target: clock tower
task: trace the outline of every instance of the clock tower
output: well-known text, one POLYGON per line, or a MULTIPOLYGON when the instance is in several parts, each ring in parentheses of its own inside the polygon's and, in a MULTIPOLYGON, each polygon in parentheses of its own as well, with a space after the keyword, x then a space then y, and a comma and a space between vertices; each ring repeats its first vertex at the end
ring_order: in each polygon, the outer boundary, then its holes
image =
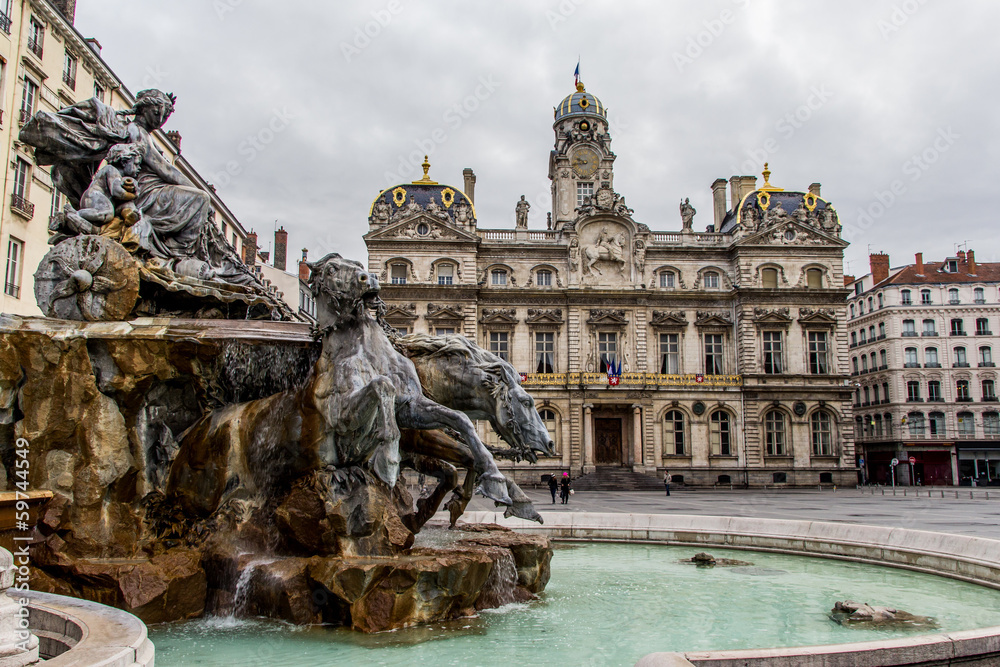
POLYGON ((606 109, 599 99, 586 91, 583 83, 578 83, 576 92, 566 97, 554 110, 554 122, 555 146, 550 156, 549 177, 552 182, 552 207, 554 228, 558 229, 577 218, 576 209, 584 205, 590 197, 595 204, 602 199, 612 200, 614 196, 613 167, 615 156, 611 151, 606 109))

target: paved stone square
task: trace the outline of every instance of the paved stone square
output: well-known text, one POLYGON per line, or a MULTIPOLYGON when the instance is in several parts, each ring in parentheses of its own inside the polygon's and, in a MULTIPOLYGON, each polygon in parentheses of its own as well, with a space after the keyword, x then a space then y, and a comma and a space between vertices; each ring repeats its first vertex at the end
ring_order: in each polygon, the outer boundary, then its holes
MULTIPOLYGON (((575 492, 568 505, 552 504, 548 491, 540 487, 524 489, 543 516, 549 512, 591 512, 664 513, 808 520, 854 523, 963 534, 1000 540, 1000 489, 938 488, 918 488, 919 497, 914 497, 914 489, 897 490, 897 496, 892 496, 892 489, 876 490, 873 496, 870 489, 751 491, 737 490, 696 490, 673 487, 670 498, 662 492, 575 492)), ((469 505, 469 510, 494 510, 493 503, 477 496, 469 505)))

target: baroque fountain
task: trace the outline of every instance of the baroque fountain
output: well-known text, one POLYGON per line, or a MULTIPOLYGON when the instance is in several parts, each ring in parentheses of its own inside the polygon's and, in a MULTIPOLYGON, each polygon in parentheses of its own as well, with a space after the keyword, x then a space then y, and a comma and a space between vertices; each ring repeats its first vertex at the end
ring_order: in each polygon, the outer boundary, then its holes
POLYGON ((53 493, 41 512, 31 547, 31 588, 112 605, 152 623, 235 613, 269 616, 300 624, 332 624, 372 632, 467 616, 486 607, 533 599, 549 581, 549 540, 485 525, 445 548, 413 545, 416 536, 445 502, 455 522, 475 493, 483 494, 511 515, 541 520, 522 491, 499 471, 494 456, 531 460, 553 450, 547 432, 513 367, 461 337, 401 336, 383 322, 378 280, 359 263, 331 254, 310 265, 309 285, 319 305, 316 326, 301 321, 243 265, 216 227, 211 202, 159 153, 151 137, 173 112, 175 97, 149 89, 139 93, 133 110, 117 113, 95 98, 54 113, 38 112, 20 133, 40 165, 51 165, 54 185, 74 203, 52 219, 50 248, 35 275, 35 297, 46 318, 0 316, 0 438, 6 470, 13 470, 14 442, 25 445, 29 487, 53 493), (471 419, 488 419, 509 448, 492 452, 479 440, 471 419), (430 494, 414 499, 406 489, 405 468, 439 480, 430 494))
POLYGON ((580 513, 552 514, 546 527, 525 493, 499 471, 495 458, 531 461, 554 452, 544 425, 512 366, 460 336, 400 335, 384 322, 379 281, 360 264, 333 253, 308 266, 318 323, 303 323, 248 270, 216 229, 210 199, 161 156, 151 138, 173 112, 174 97, 154 90, 139 92, 134 109, 117 113, 94 98, 54 113, 39 112, 20 132, 40 165, 51 165, 54 185, 73 203, 51 221, 51 247, 34 277, 41 318, 0 315, 0 459, 8 487, 43 493, 26 556, 0 553, 0 588, 17 589, 21 598, 0 606, 0 642, 8 641, 14 617, 28 613, 32 632, 15 651, 0 643, 0 666, 54 658, 53 664, 95 664, 71 658, 88 640, 80 624, 101 623, 92 637, 135 638, 121 664, 152 665, 153 651, 141 622, 153 623, 159 664, 306 664, 299 656, 309 651, 312 663, 465 664, 474 652, 497 654, 514 663, 533 664, 542 656, 570 664, 717 665, 938 665, 938 654, 981 658, 984 666, 1000 655, 1000 577, 997 543, 990 540, 867 526, 727 517, 580 513), (434 488, 414 499, 405 483, 406 469, 437 479, 434 488), (489 449, 477 436, 470 419, 487 420, 507 447, 489 449), (477 492, 494 503, 496 512, 465 512, 477 492), (11 583, 30 560, 30 593, 11 583), (442 506, 449 512, 454 532, 431 520, 442 506), (546 532, 570 543, 556 560, 546 532), (901 601, 932 618, 881 605, 901 601), (916 627, 950 634, 901 636, 916 627), (580 545, 595 539, 642 544, 580 545), (917 572, 885 571, 881 563, 917 572))

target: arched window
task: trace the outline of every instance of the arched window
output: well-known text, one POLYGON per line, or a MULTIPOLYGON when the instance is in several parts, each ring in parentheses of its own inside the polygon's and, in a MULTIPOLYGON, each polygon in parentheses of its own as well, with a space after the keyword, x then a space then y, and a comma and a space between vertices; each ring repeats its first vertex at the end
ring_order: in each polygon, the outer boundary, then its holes
POLYGON ((776 410, 771 410, 765 416, 765 430, 766 452, 767 456, 784 456, 786 452, 785 445, 785 418, 783 412, 776 410))
POLYGON ((854 304, 851 304, 849 308, 850 308, 850 316, 851 318, 855 317, 855 308, 854 304))
POLYGON ((930 435, 935 436, 945 436, 945 415, 941 412, 930 412, 928 416, 929 418, 928 422, 930 435))
POLYGON ((948 294, 949 292, 949 304, 960 304, 959 291, 957 288, 950 288, 948 294))
POLYGON ((920 412, 910 412, 906 417, 906 421, 911 436, 924 436, 926 429, 924 414, 920 412))
POLYGON ((715 456, 733 456, 731 432, 731 422, 730 415, 726 412, 722 410, 717 410, 711 414, 710 422, 710 436, 711 454, 715 456))
POLYGON ((1000 413, 994 412, 984 412, 983 417, 984 434, 988 437, 995 437, 1000 436, 1000 413))
POLYGON ((879 364, 880 368, 885 368, 887 365, 887 351, 883 349, 879 351, 879 364))
POLYGON ((812 452, 814 456, 831 456, 834 454, 833 445, 833 428, 831 415, 827 412, 823 410, 819 410, 811 415, 811 432, 812 452))
POLYGON ((557 455, 561 452, 556 413, 550 409, 540 409, 539 414, 546 427, 550 440, 555 444, 555 448, 557 455))
POLYGON ((671 410, 666 413, 664 417, 664 431, 663 454, 668 456, 671 455, 682 456, 686 454, 684 431, 684 416, 682 412, 677 410, 671 410))
POLYGON ((910 290, 901 290, 901 305, 912 305, 912 296, 910 290))
POLYGON ((928 305, 932 304, 931 290, 927 289, 923 289, 920 291, 921 299, 921 305, 928 305))
POLYGON ((878 306, 880 309, 883 308, 884 304, 884 298, 882 293, 877 294, 878 302, 878 306))
POLYGON ((879 436, 883 435, 883 420, 881 415, 875 415, 873 419, 873 429, 874 435, 879 436))
POLYGON ((806 288, 818 289, 823 287, 822 283, 823 273, 821 269, 815 268, 811 268, 806 271, 806 288))
POLYGON ((764 268, 761 272, 761 286, 764 288, 776 289, 778 286, 778 270, 774 268, 764 268))
POLYGON ((870 353, 870 362, 871 368, 873 371, 877 369, 876 358, 876 354, 874 351, 870 353))
POLYGON ((974 290, 974 302, 977 304, 985 304, 985 295, 983 287, 975 287, 974 290))
POLYGON ((852 358, 853 372, 855 374, 859 373, 859 364, 858 359, 859 358, 856 357, 852 358))

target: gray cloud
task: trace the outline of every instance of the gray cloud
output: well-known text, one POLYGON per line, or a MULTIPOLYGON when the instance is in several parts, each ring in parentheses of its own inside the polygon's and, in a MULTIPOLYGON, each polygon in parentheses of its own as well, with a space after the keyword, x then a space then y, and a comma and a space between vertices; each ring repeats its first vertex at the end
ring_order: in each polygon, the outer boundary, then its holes
POLYGON ((696 226, 711 222, 710 183, 735 171, 759 174, 763 159, 770 161, 774 185, 801 190, 819 180, 847 226, 858 227, 846 256, 854 273, 867 271, 867 249, 890 251, 894 264, 906 263, 919 250, 936 259, 968 239, 981 261, 1000 260, 1000 242, 992 229, 991 201, 998 178, 994 78, 1000 55, 993 29, 1000 18, 1000 6, 985 0, 949 3, 915 0, 784 3, 765 0, 718 0, 694 3, 522 0, 488 3, 403 0, 343 3, 287 0, 279 6, 254 0, 80 0, 77 28, 102 42, 104 57, 132 90, 155 84, 179 95, 178 109, 168 126, 183 133, 185 155, 218 189, 244 224, 267 236, 275 218, 291 232, 291 244, 363 258, 368 206, 403 160, 431 151, 434 179, 460 185, 463 166, 477 170, 477 210, 483 227, 512 227, 514 203, 522 193, 535 200, 531 227, 544 226, 551 131, 552 107, 572 90, 572 72, 579 55, 587 89, 602 98, 615 122, 616 185, 640 220, 655 229, 679 229, 676 201, 688 196, 699 211, 696 226), (281 132, 265 133, 276 113, 293 115, 281 132), (498 85, 458 111, 486 79, 498 85), (886 205, 895 180, 904 190, 886 205), (940 132, 956 138, 941 151, 940 132), (257 151, 249 138, 270 139, 257 151), (225 171, 235 160, 238 176, 225 171))

